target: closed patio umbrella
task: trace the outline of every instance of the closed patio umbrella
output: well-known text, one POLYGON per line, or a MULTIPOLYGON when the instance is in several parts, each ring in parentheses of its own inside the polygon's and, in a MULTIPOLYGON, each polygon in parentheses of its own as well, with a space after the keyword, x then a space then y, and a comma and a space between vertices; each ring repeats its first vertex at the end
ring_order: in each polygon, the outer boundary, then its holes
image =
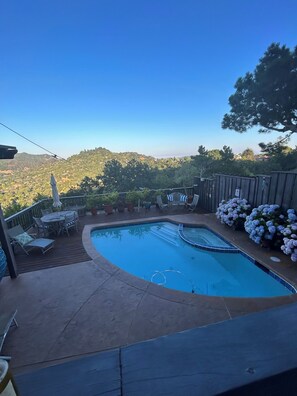
POLYGON ((59 208, 63 205, 62 204, 59 198, 59 194, 58 192, 55 178, 53 174, 51 174, 50 184, 51 184, 53 200, 53 207, 58 208, 59 208))

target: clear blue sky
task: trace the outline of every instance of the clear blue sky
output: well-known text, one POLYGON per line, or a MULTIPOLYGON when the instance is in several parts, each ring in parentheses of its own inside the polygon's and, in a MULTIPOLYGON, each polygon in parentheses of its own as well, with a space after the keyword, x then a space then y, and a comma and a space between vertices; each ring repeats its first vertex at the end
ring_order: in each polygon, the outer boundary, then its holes
MULTIPOLYGON (((203 144, 207 149, 220 148, 226 143, 237 153, 248 147, 258 150, 258 142, 275 140, 278 134, 260 135, 254 132, 243 134, 221 129, 222 116, 229 110, 228 100, 237 78, 254 69, 259 59, 272 42, 279 42, 293 49, 297 44, 297 0, 260 1, 252 0, 76 0, 22 1, 10 0, 2 3, 0 21, 0 121, 61 156, 67 157, 84 149, 103 147, 117 152, 134 151, 155 156, 179 156, 196 154, 199 145, 203 144)), ((39 153, 43 152, 0 126, 0 144, 16 145, 20 152, 39 153)), ((297 144, 295 137, 291 142, 292 147, 297 144)))

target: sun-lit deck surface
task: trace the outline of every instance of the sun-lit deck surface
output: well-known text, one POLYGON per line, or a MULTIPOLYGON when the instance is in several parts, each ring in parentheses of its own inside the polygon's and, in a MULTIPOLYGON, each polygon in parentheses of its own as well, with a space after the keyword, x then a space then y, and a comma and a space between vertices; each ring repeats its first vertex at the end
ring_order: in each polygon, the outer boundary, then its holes
MULTIPOLYGON (((106 260, 92 259, 85 253, 81 240, 81 233, 73 233, 68 237, 58 237, 55 248, 44 256, 39 253, 17 256, 17 262, 21 270, 32 272, 22 273, 15 281, 5 276, 0 285, 0 303, 8 309, 18 309, 17 317, 19 328, 11 329, 6 339, 2 352, 12 356, 11 365, 14 373, 29 371, 36 367, 42 367, 78 357, 189 329, 227 320, 249 313, 263 310, 297 301, 297 294, 283 297, 265 298, 229 298, 195 295, 167 289, 137 278, 115 267, 106 265, 106 260)), ((204 224, 221 234, 251 255, 281 274, 296 286, 297 280, 297 268, 287 257, 280 253, 267 251, 255 245, 244 232, 235 232, 220 224, 213 214, 190 214, 185 211, 170 213, 153 211, 147 212, 91 216, 81 217, 81 231, 85 225, 135 220, 141 217, 158 219, 159 214, 180 223, 197 224, 204 224), (269 260, 272 255, 282 259, 279 263, 269 260)))

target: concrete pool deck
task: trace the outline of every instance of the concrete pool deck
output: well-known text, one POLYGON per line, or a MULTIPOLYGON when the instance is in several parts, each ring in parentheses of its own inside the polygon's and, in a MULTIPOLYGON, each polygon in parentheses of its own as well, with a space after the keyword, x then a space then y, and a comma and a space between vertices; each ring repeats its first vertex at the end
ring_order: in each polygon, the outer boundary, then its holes
MULTIPOLYGON (((89 236, 90 230, 97 225, 84 227, 83 236, 84 245, 92 260, 86 262, 22 274, 16 279, 4 278, 1 283, 0 292, 1 305, 7 310, 18 308, 17 318, 20 328, 12 328, 7 336, 2 352, 13 357, 10 365, 14 373, 26 372, 34 368, 47 366, 76 357, 86 355, 185 330, 231 319, 241 315, 291 303, 297 302, 297 294, 283 297, 265 298, 230 298, 196 295, 170 290, 139 279, 115 267, 93 250, 89 236)), ((211 215, 186 214, 182 215, 168 216, 169 220, 190 224, 204 224, 219 233, 262 263, 269 266, 296 286, 297 270, 287 257, 280 253, 270 252, 260 248, 247 238, 245 233, 235 232, 224 227, 211 215), (270 256, 279 256, 282 261, 277 263, 270 260, 270 256)), ((159 220, 158 217, 145 220, 159 220)))

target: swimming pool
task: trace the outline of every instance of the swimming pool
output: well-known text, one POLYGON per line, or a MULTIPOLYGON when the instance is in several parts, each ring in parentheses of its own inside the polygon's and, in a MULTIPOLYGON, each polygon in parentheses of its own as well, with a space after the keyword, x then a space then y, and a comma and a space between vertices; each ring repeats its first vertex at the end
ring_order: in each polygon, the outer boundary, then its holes
POLYGON ((180 226, 168 222, 157 222, 93 230, 91 234, 92 242, 98 252, 113 264, 134 275, 153 283, 172 289, 193 293, 216 296, 249 297, 265 297, 291 295, 294 291, 265 272, 244 255, 238 252, 228 252, 231 245, 206 228, 185 227, 183 233, 191 241, 204 244, 209 247, 228 249, 223 252, 200 249, 187 242, 180 237, 180 226))

